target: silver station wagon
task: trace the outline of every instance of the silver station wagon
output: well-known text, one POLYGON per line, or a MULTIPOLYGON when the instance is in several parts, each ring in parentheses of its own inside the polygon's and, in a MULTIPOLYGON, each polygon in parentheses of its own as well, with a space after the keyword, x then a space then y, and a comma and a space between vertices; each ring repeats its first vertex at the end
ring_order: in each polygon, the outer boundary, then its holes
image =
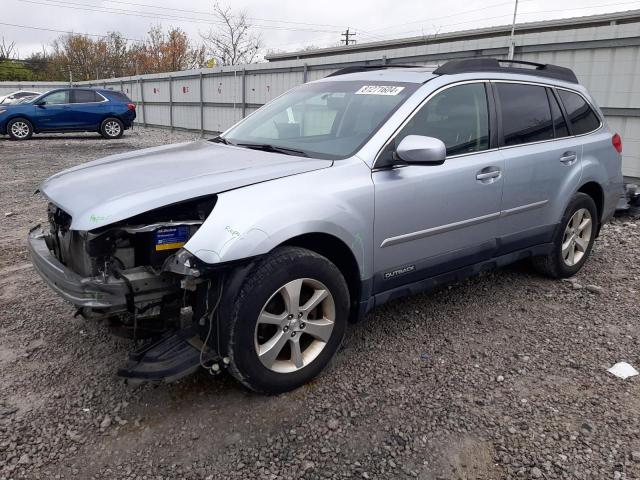
POLYGON ((49 202, 49 225, 32 228, 28 239, 35 268, 53 289, 78 308, 79 315, 107 320, 116 333, 142 340, 118 374, 132 382, 176 380, 203 367, 213 373, 226 370, 250 389, 271 394, 296 388, 316 376, 337 352, 348 324, 382 303, 527 258, 540 272, 553 278, 571 277, 585 264, 601 226, 612 216, 622 189, 621 138, 609 130, 599 108, 571 70, 557 66, 486 59, 454 60, 438 67, 368 67, 343 69, 323 79, 292 89, 212 140, 166 146, 108 157, 66 170, 46 180, 39 189, 49 202))

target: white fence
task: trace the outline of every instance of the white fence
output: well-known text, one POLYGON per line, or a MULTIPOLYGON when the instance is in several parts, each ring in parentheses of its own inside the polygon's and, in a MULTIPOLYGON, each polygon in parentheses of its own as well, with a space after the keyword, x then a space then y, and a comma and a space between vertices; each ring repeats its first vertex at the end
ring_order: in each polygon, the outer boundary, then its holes
POLYGON ((2 96, 19 90, 23 90, 39 92, 45 92, 52 89, 65 87, 70 85, 68 82, 0 82, 0 96, 2 96))

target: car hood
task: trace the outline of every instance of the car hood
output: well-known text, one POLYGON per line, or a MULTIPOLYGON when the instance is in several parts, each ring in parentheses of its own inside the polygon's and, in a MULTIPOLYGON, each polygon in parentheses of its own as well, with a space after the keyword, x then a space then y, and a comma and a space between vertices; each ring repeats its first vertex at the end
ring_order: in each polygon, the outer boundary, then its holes
MULTIPOLYGON (((1 109, 5 109, 8 111, 10 110, 14 110, 29 104, 24 104, 4 103, 0 103, 0 107, 1 109)), ((0 102, 4 100, 0 96, 0 102)))
POLYGON ((330 160, 314 159, 260 151, 202 141, 151 148, 112 156, 80 165, 61 172, 49 178, 41 185, 40 190, 46 198, 72 216, 71 230, 92 230, 164 206, 202 196, 214 194, 261 182, 329 167, 334 163, 330 160))

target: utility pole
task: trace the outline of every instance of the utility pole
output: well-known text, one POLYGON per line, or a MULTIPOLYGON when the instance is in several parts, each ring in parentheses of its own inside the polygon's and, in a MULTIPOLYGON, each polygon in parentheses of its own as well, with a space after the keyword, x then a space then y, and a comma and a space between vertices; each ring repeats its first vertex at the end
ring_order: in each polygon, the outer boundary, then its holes
POLYGON ((69 81, 70 86, 72 87, 73 85, 73 77, 72 70, 70 65, 68 65, 69 81))
POLYGON ((515 46, 515 28, 517 13, 518 4, 518 0, 515 0, 515 4, 513 18, 511 31, 509 44, 509 48, 508 59, 513 61, 515 46))
POLYGON ((350 37, 355 37, 357 33, 350 33, 350 29, 348 27, 346 31, 346 32, 341 34, 342 37, 345 37, 343 41, 346 46, 351 45, 356 43, 356 39, 350 39, 350 37))

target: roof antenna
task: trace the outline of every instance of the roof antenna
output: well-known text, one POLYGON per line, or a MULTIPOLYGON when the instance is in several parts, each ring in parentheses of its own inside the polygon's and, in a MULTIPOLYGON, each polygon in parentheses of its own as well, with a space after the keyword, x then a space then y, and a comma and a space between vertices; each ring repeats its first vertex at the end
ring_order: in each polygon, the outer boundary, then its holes
POLYGON ((513 18, 511 32, 510 36, 509 47, 508 60, 513 60, 514 56, 515 44, 515 38, 514 40, 515 32, 515 28, 517 13, 518 4, 518 0, 515 0, 515 5, 513 18))

